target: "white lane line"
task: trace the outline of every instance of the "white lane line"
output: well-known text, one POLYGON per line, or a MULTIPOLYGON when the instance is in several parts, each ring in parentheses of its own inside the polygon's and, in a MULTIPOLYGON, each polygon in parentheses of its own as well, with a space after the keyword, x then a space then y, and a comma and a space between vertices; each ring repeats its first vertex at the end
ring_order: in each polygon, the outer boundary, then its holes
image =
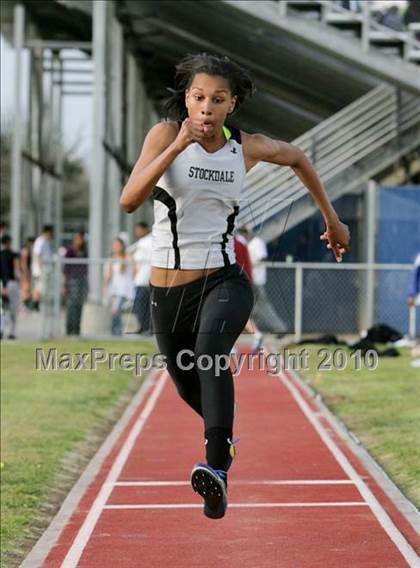
MULTIPOLYGON (((229 486, 244 485, 283 485, 287 486, 302 485, 354 485, 353 480, 231 480, 229 482, 229 486)), ((120 481, 113 484, 118 487, 167 486, 191 486, 191 481, 120 481)))
MULTIPOLYGON (((357 501, 353 502, 291 502, 243 503, 229 503, 228 508, 264 508, 287 507, 357 507, 361 506, 365 507, 369 505, 362 501, 357 501)), ((203 504, 178 504, 167 503, 163 504, 136 504, 114 505, 106 505, 103 509, 112 510, 145 509, 167 509, 190 508, 202 508, 203 504)))
POLYGON ((368 504, 373 513, 382 527, 408 563, 410 567, 420 567, 419 558, 414 550, 410 545, 402 534, 397 528, 385 510, 364 481, 358 474, 344 454, 330 436, 303 397, 298 389, 281 370, 277 375, 290 392, 305 415, 346 474, 353 480, 361 495, 368 504))
POLYGON ((154 408, 157 400, 165 384, 168 375, 165 371, 158 380, 141 414, 135 423, 120 451, 105 481, 88 514, 64 560, 60 567, 65 568, 75 568, 92 533, 99 517, 111 492, 115 482, 118 478, 133 447, 137 438, 154 408))

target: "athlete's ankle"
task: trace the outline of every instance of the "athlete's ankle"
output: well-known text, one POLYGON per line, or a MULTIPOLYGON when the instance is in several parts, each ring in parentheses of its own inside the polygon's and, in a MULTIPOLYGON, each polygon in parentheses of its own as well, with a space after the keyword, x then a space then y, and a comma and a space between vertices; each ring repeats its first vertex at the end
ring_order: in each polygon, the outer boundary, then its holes
POLYGON ((206 454, 207 464, 214 469, 225 471, 227 472, 231 466, 235 453, 235 448, 232 433, 232 431, 226 428, 215 427, 205 430, 205 436, 206 454))

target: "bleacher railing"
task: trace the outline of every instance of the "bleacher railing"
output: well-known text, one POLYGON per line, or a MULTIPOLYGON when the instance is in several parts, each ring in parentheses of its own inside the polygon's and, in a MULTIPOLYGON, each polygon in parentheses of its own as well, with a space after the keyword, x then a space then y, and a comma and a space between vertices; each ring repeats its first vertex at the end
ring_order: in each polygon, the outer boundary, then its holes
MULTIPOLYGON (((303 150, 313 164, 326 186, 338 176, 353 166, 358 168, 363 166, 363 161, 393 140, 401 142, 403 135, 415 128, 420 128, 420 98, 387 84, 382 84, 294 140, 292 144, 303 150)), ((307 195, 308 191, 291 168, 261 162, 251 170, 247 177, 241 209, 238 219, 238 225, 247 224, 254 227, 283 212, 294 202, 307 195)))

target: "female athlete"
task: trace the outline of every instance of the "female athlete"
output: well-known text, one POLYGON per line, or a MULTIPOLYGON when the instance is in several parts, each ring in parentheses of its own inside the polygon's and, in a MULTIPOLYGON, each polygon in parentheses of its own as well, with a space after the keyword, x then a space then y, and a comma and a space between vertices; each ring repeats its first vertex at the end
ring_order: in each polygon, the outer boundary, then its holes
POLYGON ((225 125, 226 119, 237 110, 255 88, 247 71, 228 58, 205 54, 188 56, 177 65, 174 88, 167 108, 178 120, 161 122, 152 127, 145 139, 140 155, 122 192, 120 202, 125 212, 133 212, 152 195, 154 202, 154 222, 152 232, 152 267, 150 281, 152 321, 159 349, 165 357, 169 373, 182 399, 203 418, 206 455, 206 463, 196 463, 191 474, 192 487, 204 498, 204 514, 212 519, 224 517, 227 506, 227 473, 235 454, 233 435, 234 407, 234 384, 228 361, 232 347, 248 321, 254 304, 254 297, 248 278, 235 261, 233 238, 239 203, 246 173, 260 161, 291 167, 310 192, 323 215, 326 228, 320 239, 325 240, 338 262, 349 249, 349 229, 339 219, 317 174, 309 160, 297 146, 259 134, 250 134, 225 125))

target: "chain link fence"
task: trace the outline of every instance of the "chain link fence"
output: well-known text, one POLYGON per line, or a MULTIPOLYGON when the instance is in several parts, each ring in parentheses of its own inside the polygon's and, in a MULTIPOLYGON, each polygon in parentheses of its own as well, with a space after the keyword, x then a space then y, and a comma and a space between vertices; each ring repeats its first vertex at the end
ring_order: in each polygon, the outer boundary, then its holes
POLYGON ((318 263, 282 263, 267 263, 267 295, 276 312, 286 324, 288 333, 295 334, 298 340, 304 334, 342 334, 357 335, 377 323, 386 324, 398 330, 404 335, 409 334, 411 321, 411 335, 420 336, 420 318, 415 316, 417 308, 409 308, 407 301, 410 275, 412 268, 409 264, 390 265, 355 263, 340 264, 318 263))
MULTIPOLYGON (((294 334, 298 341, 304 334, 357 334, 377 323, 387 324, 399 330, 403 335, 408 334, 411 320, 411 333, 420 336, 420 319, 417 308, 412 308, 411 317, 407 299, 411 265, 388 265, 267 262, 267 281, 264 287, 254 288, 259 305, 254 308, 253 317, 261 331, 282 334, 294 334)), ((43 277, 40 311, 30 315, 25 311, 18 314, 18 336, 28 337, 26 326, 32 326, 32 338, 46 338, 56 336, 130 336, 140 333, 151 335, 150 300, 149 287, 135 285, 135 267, 131 262, 121 263, 113 268, 114 281, 106 283, 106 273, 111 259, 67 259, 56 256, 52 265, 46 268, 43 277), (96 282, 96 289, 92 290, 91 282, 96 282), (96 280, 92 276, 92 271, 96 271, 96 280)))

